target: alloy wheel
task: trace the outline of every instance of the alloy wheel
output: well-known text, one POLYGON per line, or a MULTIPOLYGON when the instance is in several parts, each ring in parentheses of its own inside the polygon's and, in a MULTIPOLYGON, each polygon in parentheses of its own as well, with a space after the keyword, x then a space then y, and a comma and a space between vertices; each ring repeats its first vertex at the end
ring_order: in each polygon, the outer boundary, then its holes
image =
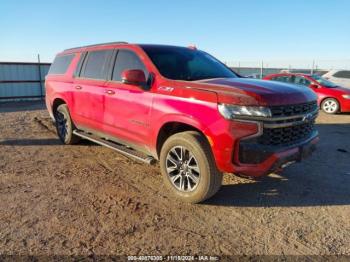
POLYGON ((166 159, 166 171, 171 182, 176 189, 183 192, 191 192, 195 190, 198 185, 200 178, 200 170, 198 162, 192 152, 183 146, 174 146, 168 153, 166 159))
POLYGON ((338 109, 338 105, 336 101, 332 100, 328 100, 324 102, 323 106, 323 110, 327 113, 335 113, 338 109))
POLYGON ((56 123, 58 134, 62 140, 66 140, 65 139, 68 133, 68 120, 64 113, 58 112, 56 114, 56 123))

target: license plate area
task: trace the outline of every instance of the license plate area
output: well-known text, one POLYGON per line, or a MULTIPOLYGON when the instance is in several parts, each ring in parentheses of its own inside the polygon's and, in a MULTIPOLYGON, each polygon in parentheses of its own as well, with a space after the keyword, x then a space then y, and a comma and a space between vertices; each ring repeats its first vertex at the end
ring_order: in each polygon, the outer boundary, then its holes
POLYGON ((299 148, 300 155, 299 160, 299 161, 308 157, 315 151, 316 147, 314 144, 310 144, 303 146, 299 148))

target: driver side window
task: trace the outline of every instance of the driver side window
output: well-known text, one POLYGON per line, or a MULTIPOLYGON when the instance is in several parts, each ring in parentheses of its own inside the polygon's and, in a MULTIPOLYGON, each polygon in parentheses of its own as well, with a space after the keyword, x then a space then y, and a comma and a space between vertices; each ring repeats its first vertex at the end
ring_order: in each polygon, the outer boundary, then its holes
POLYGON ((130 50, 122 49, 120 49, 117 54, 117 55, 114 67, 112 79, 114 81, 121 81, 121 75, 123 71, 131 69, 136 69, 143 70, 145 74, 146 79, 148 79, 148 72, 142 61, 140 59, 137 54, 130 50))

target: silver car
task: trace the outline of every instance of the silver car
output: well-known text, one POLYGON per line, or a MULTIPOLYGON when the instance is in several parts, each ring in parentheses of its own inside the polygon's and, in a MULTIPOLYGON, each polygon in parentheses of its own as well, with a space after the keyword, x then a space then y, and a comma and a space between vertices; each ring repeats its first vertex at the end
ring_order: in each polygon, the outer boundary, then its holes
POLYGON ((330 71, 322 76, 322 77, 327 79, 336 84, 343 87, 350 88, 350 70, 332 70, 330 71))

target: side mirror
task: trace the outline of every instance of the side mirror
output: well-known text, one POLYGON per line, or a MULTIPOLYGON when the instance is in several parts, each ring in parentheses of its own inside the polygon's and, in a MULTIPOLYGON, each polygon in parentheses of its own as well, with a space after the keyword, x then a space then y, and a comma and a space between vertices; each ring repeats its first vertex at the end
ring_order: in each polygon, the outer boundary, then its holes
POLYGON ((145 86, 146 84, 146 78, 144 73, 143 70, 135 69, 131 69, 133 70, 126 70, 121 73, 122 83, 130 85, 141 86, 145 86))
POLYGON ((310 86, 309 87, 313 89, 315 89, 319 88, 319 85, 315 84, 310 84, 310 86))

